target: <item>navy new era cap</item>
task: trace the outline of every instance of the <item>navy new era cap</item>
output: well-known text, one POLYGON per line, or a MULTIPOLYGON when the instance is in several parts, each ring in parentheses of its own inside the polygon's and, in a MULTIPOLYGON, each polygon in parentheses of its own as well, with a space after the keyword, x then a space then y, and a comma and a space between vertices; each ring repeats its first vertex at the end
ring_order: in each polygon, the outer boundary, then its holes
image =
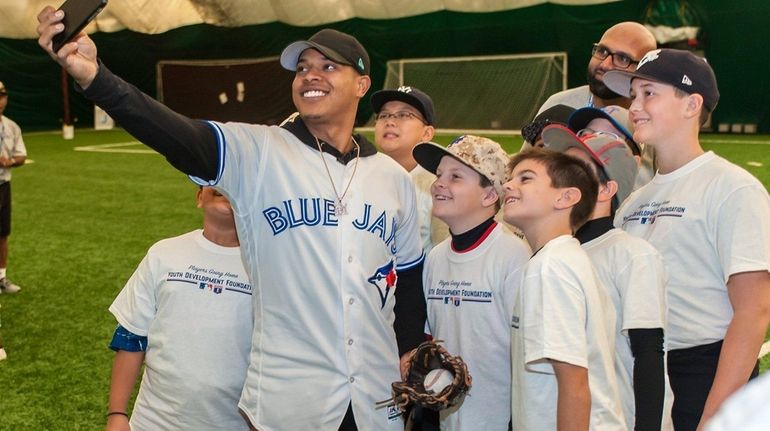
POLYGON ((400 101, 409 104, 418 110, 423 116, 427 125, 434 125, 435 118, 433 101, 427 94, 416 88, 408 86, 402 86, 397 89, 386 89, 375 92, 371 97, 370 102, 375 113, 379 113, 385 103, 392 101, 400 101))
POLYGON ((630 97, 631 82, 635 77, 670 85, 689 94, 700 94, 704 100, 704 106, 712 113, 720 99, 715 75, 712 68, 705 59, 694 54, 689 51, 672 49, 656 49, 647 53, 640 61, 635 72, 628 72, 615 70, 606 72, 603 77, 603 81, 609 89, 625 97, 630 97))
POLYGON ((313 35, 306 41, 296 41, 287 46, 283 51, 280 58, 281 66, 288 70, 295 71, 301 53, 307 49, 312 48, 317 50, 329 59, 337 63, 352 66, 360 75, 370 75, 370 62, 369 57, 365 49, 355 37, 332 29, 323 29, 313 35))

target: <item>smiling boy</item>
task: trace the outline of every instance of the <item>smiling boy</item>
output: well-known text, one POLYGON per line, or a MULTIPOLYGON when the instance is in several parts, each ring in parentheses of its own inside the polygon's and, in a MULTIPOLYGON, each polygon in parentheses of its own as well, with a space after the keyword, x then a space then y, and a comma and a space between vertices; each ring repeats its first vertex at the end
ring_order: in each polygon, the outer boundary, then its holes
POLYGON ((635 127, 634 140, 655 147, 659 170, 650 183, 632 194, 615 215, 615 224, 633 235, 646 239, 659 250, 668 266, 668 370, 674 395, 673 419, 676 430, 694 430, 702 427, 729 395, 742 386, 756 373, 757 357, 770 321, 770 207, 767 191, 759 181, 743 169, 700 147, 699 128, 717 105, 719 93, 714 72, 706 60, 687 51, 661 49, 647 52, 634 73, 614 71, 605 74, 604 81, 612 90, 632 98, 630 115, 635 127))
POLYGON ((571 234, 588 220, 596 202, 598 185, 596 177, 584 162, 564 154, 542 149, 534 149, 517 154, 511 161, 511 180, 505 184, 504 219, 521 229, 535 253, 524 268, 512 320, 512 400, 513 430, 626 430, 613 363, 615 315, 606 292, 600 289, 590 259, 571 234))
POLYGON ((458 138, 446 148, 432 143, 421 143, 414 148, 414 157, 425 169, 436 174, 437 178, 431 188, 433 199, 433 214, 449 226, 451 237, 438 244, 427 257, 424 274, 424 286, 428 312, 428 326, 433 337, 444 341, 447 350, 464 358, 473 377, 473 386, 464 400, 457 406, 440 412, 442 430, 507 430, 511 418, 510 405, 511 384, 510 373, 510 325, 514 300, 518 286, 520 269, 526 262, 529 252, 524 242, 493 220, 499 209, 508 157, 498 143, 478 136, 466 135, 458 138))

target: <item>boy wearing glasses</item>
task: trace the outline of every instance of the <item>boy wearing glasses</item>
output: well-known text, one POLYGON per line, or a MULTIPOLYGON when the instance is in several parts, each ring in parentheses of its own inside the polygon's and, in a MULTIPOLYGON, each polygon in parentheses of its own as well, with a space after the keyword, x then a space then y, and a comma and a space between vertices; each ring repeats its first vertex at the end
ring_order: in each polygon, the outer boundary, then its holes
POLYGON ((770 321, 770 202, 768 192, 760 182, 745 170, 702 148, 699 141, 699 129, 718 103, 719 93, 714 73, 706 60, 686 51, 659 48, 646 54, 634 73, 614 71, 604 75, 605 83, 616 92, 631 97, 630 116, 635 125, 634 138, 656 148, 659 170, 650 183, 630 195, 615 216, 615 224, 634 236, 645 238, 661 253, 668 267, 667 300, 670 307, 667 322, 668 371, 674 395, 673 418, 676 431, 701 429, 728 396, 746 383, 757 371, 757 357, 770 321))
MULTIPOLYGON (((663 402, 666 391, 663 347, 666 308, 665 297, 665 270, 661 256, 654 247, 645 241, 613 227, 613 217, 618 206, 632 191, 637 171, 637 160, 628 146, 619 138, 608 132, 589 133, 587 128, 581 130, 585 132, 582 137, 561 126, 549 126, 542 132, 546 147, 583 160, 599 178, 599 186, 596 204, 589 219, 575 234, 594 266, 601 286, 608 293, 617 317, 615 325, 615 369, 625 418, 629 430, 673 430, 670 415, 670 396, 663 402)), ((602 119, 594 119, 590 124, 602 119)))
POLYGON ((434 174, 421 167, 413 157, 412 150, 418 143, 431 141, 435 132, 434 124, 435 116, 432 99, 427 94, 416 88, 408 86, 402 86, 397 89, 388 89, 375 92, 370 99, 375 114, 375 142, 381 151, 392 158, 409 172, 410 177, 415 186, 421 239, 424 249, 427 254, 434 246, 449 236, 448 227, 444 222, 432 215, 432 200, 430 188, 436 178, 434 174))

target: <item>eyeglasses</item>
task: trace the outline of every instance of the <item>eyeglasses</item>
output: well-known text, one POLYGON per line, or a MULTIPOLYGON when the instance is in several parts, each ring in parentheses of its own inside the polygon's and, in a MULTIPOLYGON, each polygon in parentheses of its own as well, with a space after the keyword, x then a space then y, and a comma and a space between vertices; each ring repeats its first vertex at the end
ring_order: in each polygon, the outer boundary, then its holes
POLYGON ((632 64, 638 64, 639 62, 634 60, 626 54, 611 51, 606 47, 600 44, 594 43, 591 53, 593 57, 603 61, 609 56, 612 56, 612 61, 613 65, 619 68, 626 69, 632 64))
POLYGON ((424 123, 426 122, 417 115, 407 111, 399 111, 394 113, 382 112, 376 115, 376 121, 383 121, 392 120, 401 122, 411 119, 416 119, 424 123))
POLYGON ((591 136, 591 137, 606 136, 611 138, 617 141, 624 142, 626 141, 626 138, 618 135, 612 132, 606 131, 599 131, 588 128, 585 128, 578 131, 576 135, 581 138, 585 138, 591 136))

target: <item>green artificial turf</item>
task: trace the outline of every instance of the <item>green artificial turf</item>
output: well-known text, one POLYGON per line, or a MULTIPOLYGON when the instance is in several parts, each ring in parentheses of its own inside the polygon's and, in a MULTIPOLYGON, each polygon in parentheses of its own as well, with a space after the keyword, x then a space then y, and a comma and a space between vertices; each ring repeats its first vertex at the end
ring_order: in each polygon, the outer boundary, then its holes
MULTIPOLYGON (((2 326, 0 330, 9 358, 0 363, 0 431, 49 430, 97 430, 104 428, 112 353, 107 347, 116 323, 107 309, 150 245, 159 239, 180 234, 201 226, 201 216, 194 203, 195 187, 186 177, 169 166, 163 157, 148 151, 122 131, 94 131, 76 130, 75 140, 63 141, 58 133, 24 135, 31 163, 13 172, 13 232, 10 243, 9 277, 22 286, 22 292, 15 295, 0 295, 2 326), (73 151, 73 147, 115 144, 128 145, 101 149, 126 152, 73 151)), ((713 136, 703 137, 705 146, 746 168, 768 185, 770 181, 770 146, 736 141, 762 141, 769 145, 770 138, 763 136, 713 136)), ((521 137, 491 137, 500 141, 510 153, 521 147, 521 137)), ((437 136, 436 142, 449 143, 454 136, 437 136)), ((770 367, 770 357, 762 360, 763 369, 770 367)))

